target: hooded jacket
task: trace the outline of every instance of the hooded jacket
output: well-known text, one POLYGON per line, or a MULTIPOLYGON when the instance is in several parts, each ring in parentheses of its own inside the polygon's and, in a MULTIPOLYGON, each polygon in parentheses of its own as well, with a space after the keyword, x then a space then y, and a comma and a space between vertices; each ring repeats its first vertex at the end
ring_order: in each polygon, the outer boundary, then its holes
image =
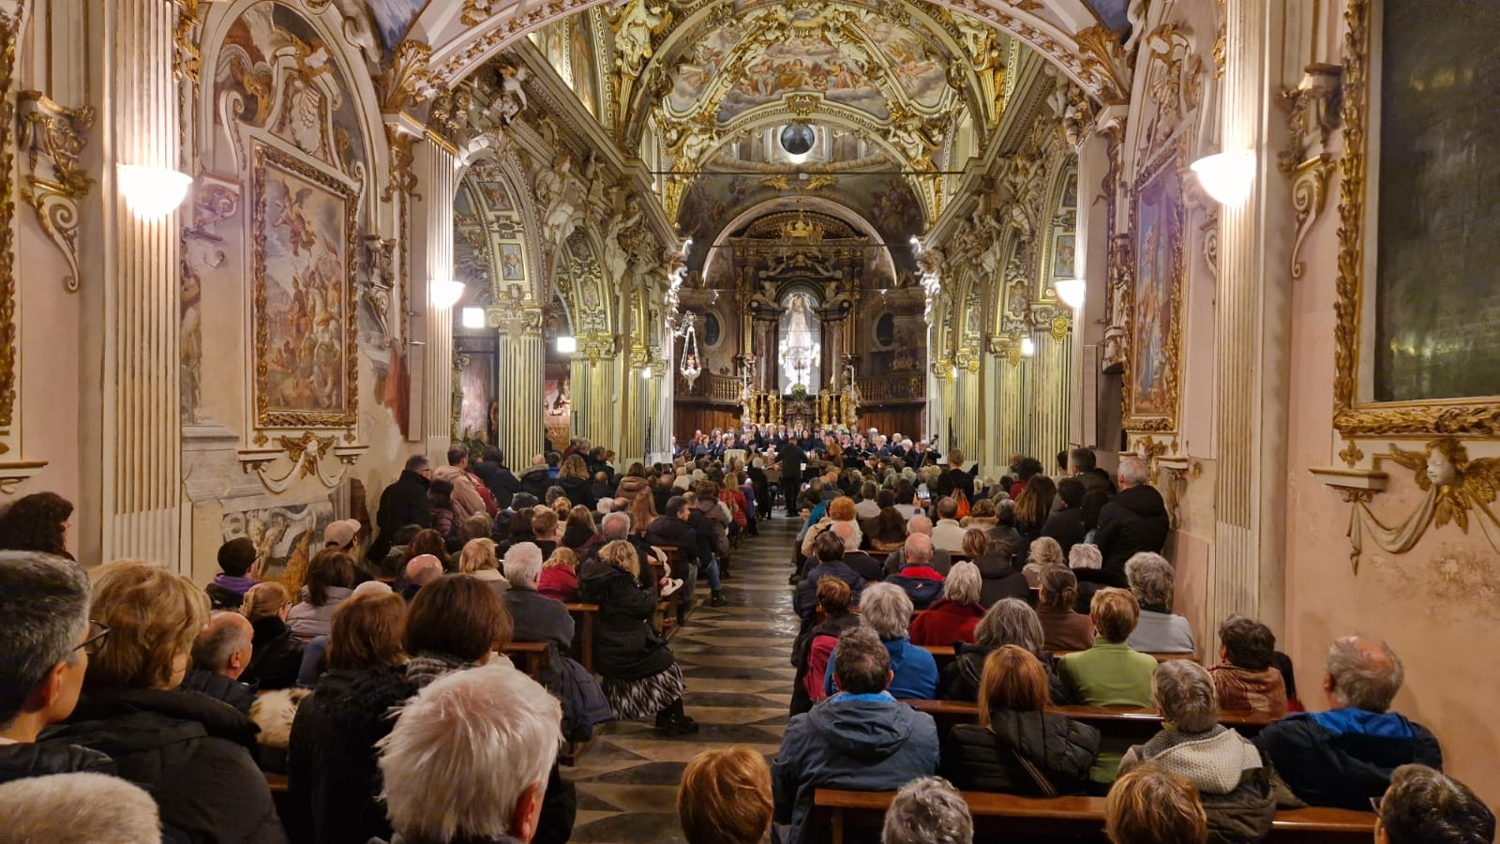
POLYGON ((1165 543, 1170 523, 1162 496, 1154 487, 1143 484, 1123 490, 1101 509, 1095 541, 1103 554, 1103 568, 1115 578, 1118 586, 1125 587, 1124 566, 1129 558, 1139 552, 1160 552, 1165 543))
POLYGON ((1145 744, 1132 747, 1123 757, 1119 770, 1122 775, 1147 760, 1152 760, 1165 769, 1185 777, 1197 788, 1208 818, 1211 841, 1229 843, 1261 841, 1270 833, 1277 809, 1271 785, 1271 776, 1254 744, 1222 725, 1216 725, 1205 733, 1189 734, 1165 728, 1145 744))
POLYGON ((820 561, 798 582, 794 596, 794 609, 803 622, 802 631, 808 631, 816 622, 818 601, 817 596, 818 581, 823 577, 834 577, 845 582, 851 589, 851 605, 857 605, 862 591, 867 584, 866 580, 841 560, 820 561))
POLYGON ((959 724, 952 728, 943 747, 943 773, 958 789, 1029 796, 1044 796, 1045 792, 1017 758, 1023 758, 1037 768, 1059 795, 1082 794, 1089 783, 1089 772, 1097 756, 1100 737, 1099 730, 1057 713, 1042 711, 993 710, 989 728, 973 724, 959 724))
POLYGON ((1314 806, 1332 806, 1367 812, 1370 798, 1384 795, 1395 767, 1413 762, 1442 770, 1442 753, 1436 737, 1426 728, 1395 713, 1375 713, 1350 707, 1318 713, 1295 713, 1265 728, 1254 741, 1298 797, 1314 806))
POLYGON ((116 766, 112 759, 101 751, 59 742, 41 743, 20 743, 0 745, 0 784, 15 780, 57 774, 87 772, 116 775, 116 766))
POLYGON ((590 559, 579 565, 579 591, 582 602, 597 604, 600 608, 594 632, 594 670, 605 678, 617 680, 634 680, 652 676, 668 669, 675 661, 665 642, 652 628, 650 622, 656 610, 657 596, 654 587, 643 588, 626 572, 597 559, 590 559))
POLYGON ((860 626, 859 615, 850 612, 843 615, 824 620, 798 636, 793 649, 791 663, 797 670, 794 680, 790 714, 797 715, 807 713, 814 704, 814 691, 820 701, 823 697, 820 680, 832 651, 826 642, 831 641, 836 646, 837 639, 845 630, 860 626), (819 638, 826 639, 821 649, 825 652, 820 659, 813 659, 819 638))
POLYGON ((793 827, 781 840, 790 844, 799 841, 809 818, 816 789, 822 787, 866 791, 895 791, 912 779, 936 773, 939 761, 939 739, 933 718, 896 701, 890 694, 839 694, 815 705, 809 713, 793 717, 787 727, 779 752, 772 766, 775 822, 793 827))
POLYGON ((508 467, 479 460, 469 468, 485 485, 490 490, 498 510, 510 509, 514 494, 523 490, 520 481, 508 467))
POLYGON ((1023 573, 1012 566, 1011 560, 1002 554, 992 553, 977 557, 973 562, 979 570, 982 578, 981 591, 981 603, 987 607, 992 607, 1001 600, 1008 598, 1015 598, 1029 602, 1031 593, 1029 584, 1023 573))
POLYGON ((115 761, 119 775, 148 791, 158 804, 162 823, 171 835, 184 840, 278 844, 286 839, 263 774, 254 764, 256 725, 232 707, 202 695, 177 690, 111 689, 86 690, 66 725, 44 734, 44 744, 80 745, 106 754, 115 761))
POLYGON ((900 573, 887 577, 884 582, 900 587, 906 592, 916 610, 925 610, 943 595, 943 575, 930 566, 923 564, 907 564, 901 569, 900 573))
POLYGON ((453 490, 451 498, 453 507, 460 520, 465 519, 473 515, 489 515, 485 502, 478 492, 474 480, 465 469, 459 466, 450 465, 435 468, 432 474, 433 480, 445 480, 452 484, 453 490))

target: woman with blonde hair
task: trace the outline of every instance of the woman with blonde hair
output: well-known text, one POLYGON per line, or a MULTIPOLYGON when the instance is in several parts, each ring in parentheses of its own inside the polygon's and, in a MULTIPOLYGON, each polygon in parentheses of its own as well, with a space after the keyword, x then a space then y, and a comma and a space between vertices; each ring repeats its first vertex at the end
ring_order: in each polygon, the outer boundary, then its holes
POLYGON ((685 769, 677 799, 677 806, 681 827, 688 844, 758 844, 765 839, 773 816, 774 808, 770 770, 763 755, 747 747, 733 746, 704 751, 692 759, 685 769))
POLYGON ((246 716, 213 698, 179 689, 188 669, 193 643, 209 617, 209 598, 193 581, 155 564, 121 559, 94 570, 90 617, 105 633, 96 640, 77 707, 65 725, 46 741, 99 749, 115 760, 119 776, 144 787, 157 800, 163 825, 171 839, 283 843, 284 835, 265 780, 254 761, 256 725, 246 716))
POLYGON ((1154 763, 1148 763, 1119 778, 1107 795, 1105 833, 1113 844, 1205 844, 1209 836, 1208 820, 1196 788, 1183 777, 1169 772, 1154 763))
POLYGON ((559 547, 545 560, 537 586, 538 593, 546 597, 565 603, 575 603, 578 598, 578 581, 577 568, 579 560, 575 552, 565 547, 559 547))
POLYGON ((286 587, 274 580, 257 584, 246 593, 241 611, 253 627, 252 652, 250 662, 239 680, 258 689, 267 691, 292 687, 296 683, 306 644, 293 636, 286 622, 290 601, 286 587))
POLYGON ((1060 545, 1054 538, 1042 536, 1034 540, 1029 548, 1027 561, 1022 570, 1031 589, 1037 589, 1041 584, 1043 572, 1052 567, 1066 567, 1066 562, 1060 545))
POLYGON ((640 560, 637 549, 626 540, 614 540, 603 547, 597 557, 584 561, 579 574, 581 600, 599 605, 599 616, 594 635, 594 669, 603 679, 602 688, 618 720, 639 720, 655 713, 657 730, 668 737, 697 733, 697 724, 684 713, 682 699, 685 689, 682 672, 666 642, 651 626, 658 600, 655 583, 648 577, 645 586, 639 582, 640 560))
POLYGON ((500 568, 496 552, 496 545, 490 538, 476 538, 467 542, 461 553, 459 563, 460 573, 471 576, 485 583, 498 594, 503 594, 508 588, 508 583, 500 568))
MULTIPOLYGON (((591 480, 586 461, 582 455, 574 453, 563 460, 559 470, 557 482, 570 502, 575 502, 591 509, 597 502, 597 498, 590 503, 589 487, 591 480)), ((566 512, 559 512, 560 518, 566 518, 566 512)))
POLYGON ((991 652, 985 661, 978 696, 979 709, 978 724, 960 724, 951 729, 942 751, 943 774, 960 789, 1031 796, 1052 796, 1083 793, 1088 786, 1090 769, 1097 757, 1100 735, 1097 729, 1045 709, 1050 703, 1048 674, 1034 654, 1017 645, 1005 645, 991 652))
POLYGON ((546 556, 558 547, 558 538, 559 516, 557 512, 543 505, 539 505, 535 510, 532 522, 532 530, 535 537, 534 541, 546 556))

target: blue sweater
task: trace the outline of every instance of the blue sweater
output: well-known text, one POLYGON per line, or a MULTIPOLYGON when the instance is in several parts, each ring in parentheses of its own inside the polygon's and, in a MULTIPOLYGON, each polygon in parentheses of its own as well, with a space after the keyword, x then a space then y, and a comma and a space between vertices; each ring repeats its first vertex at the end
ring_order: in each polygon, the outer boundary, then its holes
MULTIPOLYGON (((897 700, 930 700, 936 698, 939 676, 935 660, 930 652, 919 646, 912 645, 906 636, 884 642, 890 657, 891 670, 894 676, 888 688, 889 694, 897 700)), ((826 670, 824 684, 826 693, 832 696, 837 690, 834 684, 835 660, 831 657, 826 670)))

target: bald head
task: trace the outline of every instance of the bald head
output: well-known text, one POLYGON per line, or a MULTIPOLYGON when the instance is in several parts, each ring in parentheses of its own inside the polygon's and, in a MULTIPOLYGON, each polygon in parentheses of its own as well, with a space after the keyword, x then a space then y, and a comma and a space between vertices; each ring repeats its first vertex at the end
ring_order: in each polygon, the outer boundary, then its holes
POLYGON ((213 614, 195 641, 191 653, 193 665, 197 668, 219 674, 236 681, 248 666, 252 654, 254 630, 250 622, 242 615, 236 612, 219 612, 213 614))
POLYGON ((933 528, 933 524, 930 518, 924 515, 918 515, 912 517, 907 523, 907 533, 910 535, 930 535, 933 528))
POLYGON ((906 540, 903 547, 903 557, 906 564, 919 564, 932 562, 933 554, 933 544, 929 535, 918 533, 912 533, 906 540))
POLYGON ((441 563, 435 556, 425 554, 414 557, 408 562, 405 572, 407 581, 420 587, 425 586, 439 579, 443 572, 441 563))
POLYGON ((1394 651, 1385 643, 1359 636, 1346 636, 1335 641, 1330 648, 1327 659, 1327 674, 1323 685, 1334 708, 1351 707, 1377 713, 1385 713, 1404 682, 1404 667, 1394 651))
POLYGON ((846 550, 858 550, 859 540, 856 534, 856 525, 852 522, 840 521, 834 523, 829 530, 839 537, 843 543, 846 550))

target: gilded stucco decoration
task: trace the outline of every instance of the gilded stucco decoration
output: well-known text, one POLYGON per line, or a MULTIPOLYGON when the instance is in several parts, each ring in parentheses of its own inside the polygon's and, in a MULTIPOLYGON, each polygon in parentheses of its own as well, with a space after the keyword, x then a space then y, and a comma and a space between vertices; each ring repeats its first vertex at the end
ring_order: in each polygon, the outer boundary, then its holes
POLYGON ((1336 65, 1314 64, 1307 67, 1300 85, 1281 94, 1280 102, 1286 108, 1289 133, 1287 147, 1278 155, 1280 172, 1292 179, 1292 198, 1297 228, 1292 250, 1291 278, 1301 279, 1306 267, 1299 257, 1307 237, 1325 207, 1328 180, 1337 166, 1336 156, 1329 149, 1331 135, 1341 126, 1342 68, 1336 65))
POLYGON ((363 446, 352 447, 338 446, 336 436, 321 436, 309 431, 299 437, 280 436, 271 441, 276 447, 241 451, 239 457, 242 471, 247 474, 254 474, 268 491, 275 493, 285 492, 302 479, 315 478, 326 488, 335 489, 343 480, 349 468, 367 447, 363 446), (292 465, 278 477, 272 467, 283 458, 292 465), (335 470, 331 472, 324 465, 325 458, 332 458, 337 461, 335 470))
MULTIPOLYGON (((14 96, 17 43, 26 10, 25 4, 19 2, 7 9, 0 9, 0 435, 9 434, 14 423, 17 400, 18 339, 15 312, 16 306, 15 215, 14 190, 16 111, 14 96)), ((0 466, 0 491, 6 482, 18 482, 17 469, 0 466)), ((0 455, 12 451, 9 443, 0 441, 0 455)))
POLYGON ((1377 462, 1383 457, 1412 472, 1416 485, 1425 495, 1414 511, 1395 526, 1387 526, 1370 508, 1371 495, 1345 496, 1351 501, 1351 518, 1348 534, 1352 544, 1351 563, 1357 568, 1365 534, 1387 553, 1400 554, 1410 551, 1430 528, 1454 524, 1467 534, 1471 523, 1477 523, 1493 548, 1500 551, 1500 518, 1493 507, 1500 487, 1500 458, 1469 458, 1466 446, 1454 437, 1441 437, 1428 442, 1422 451, 1407 450, 1391 443, 1388 455, 1377 455, 1377 462))
POLYGON ((1346 27, 1343 70, 1343 131, 1344 155, 1340 165, 1342 170, 1335 333, 1334 428, 1346 437, 1364 435, 1440 434, 1500 437, 1500 405, 1490 401, 1444 400, 1387 404, 1363 401, 1359 395, 1360 348, 1363 325, 1362 315, 1367 288, 1367 238, 1373 234, 1367 215, 1369 169, 1372 164, 1370 103, 1372 64, 1372 0, 1349 0, 1345 12, 1346 27))
POLYGON ((28 90, 19 96, 20 128, 20 147, 25 150, 28 170, 22 195, 33 208, 42 229, 60 250, 69 268, 63 280, 66 291, 77 292, 79 285, 77 239, 79 218, 78 201, 88 193, 93 181, 79 161, 95 119, 94 109, 87 106, 74 109, 63 107, 41 92, 28 90))

